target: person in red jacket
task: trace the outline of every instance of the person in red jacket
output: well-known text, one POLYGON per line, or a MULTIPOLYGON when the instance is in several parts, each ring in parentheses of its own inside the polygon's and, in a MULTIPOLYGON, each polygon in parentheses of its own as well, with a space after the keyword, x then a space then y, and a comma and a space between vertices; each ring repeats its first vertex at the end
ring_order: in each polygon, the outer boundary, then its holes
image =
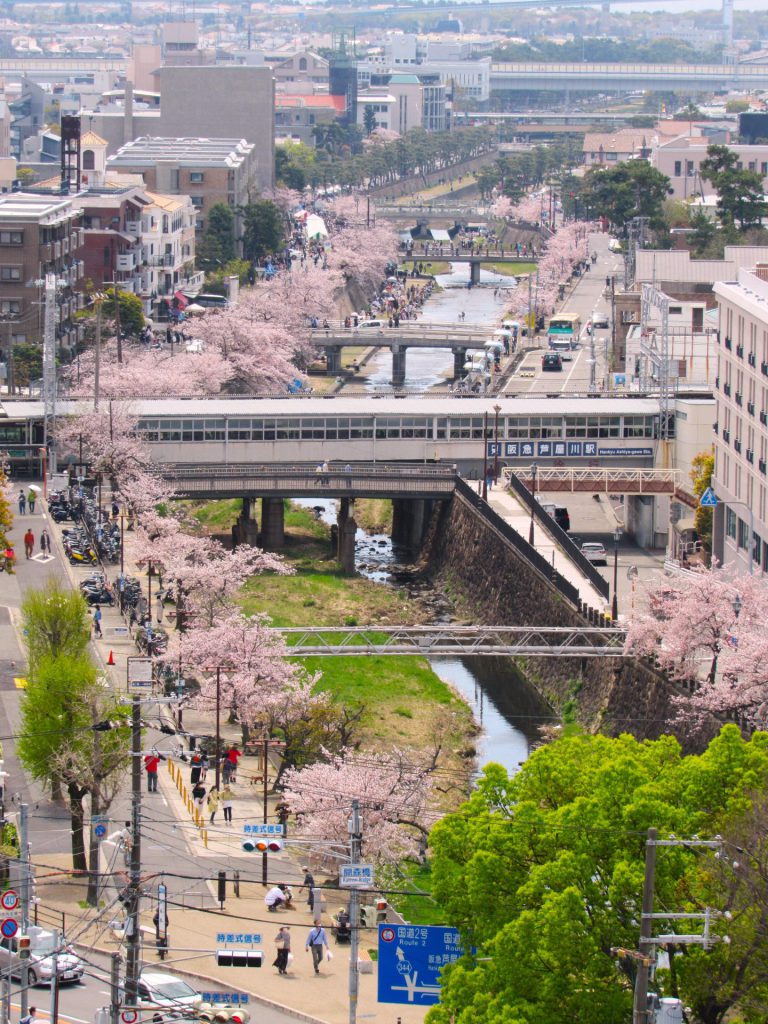
POLYGON ((160 759, 159 756, 153 753, 145 756, 144 761, 147 776, 148 792, 157 792, 158 772, 158 768, 160 759))

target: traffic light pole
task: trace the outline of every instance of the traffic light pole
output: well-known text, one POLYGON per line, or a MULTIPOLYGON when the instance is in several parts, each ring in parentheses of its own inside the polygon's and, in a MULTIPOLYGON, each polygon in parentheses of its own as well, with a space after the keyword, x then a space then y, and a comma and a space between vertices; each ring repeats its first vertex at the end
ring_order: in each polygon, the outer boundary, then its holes
MULTIPOLYGON (((27 936, 30 922, 30 897, 31 889, 28 824, 29 818, 29 809, 27 804, 21 803, 19 811, 19 830, 21 875, 20 896, 21 922, 21 934, 27 936)), ((20 961, 20 998, 21 1008, 20 1014, 23 1018, 28 1015, 29 996, 28 983, 28 960, 24 959, 20 961)))
MULTIPOLYGON (((356 1024, 359 982, 358 963, 360 916, 359 891, 353 887, 350 891, 350 952, 349 975, 349 1024, 356 1024)), ((352 799, 352 812, 349 825, 350 831, 350 864, 360 863, 362 834, 358 799, 352 799)))
POLYGON ((134 696, 132 701, 131 734, 132 770, 131 774, 132 808, 131 830, 132 834, 132 842, 130 854, 129 902, 127 912, 126 949, 127 947, 125 996, 127 1006, 136 1006, 138 1001, 138 984, 140 968, 140 922, 141 836, 140 816, 141 808, 141 725, 139 696, 134 696))

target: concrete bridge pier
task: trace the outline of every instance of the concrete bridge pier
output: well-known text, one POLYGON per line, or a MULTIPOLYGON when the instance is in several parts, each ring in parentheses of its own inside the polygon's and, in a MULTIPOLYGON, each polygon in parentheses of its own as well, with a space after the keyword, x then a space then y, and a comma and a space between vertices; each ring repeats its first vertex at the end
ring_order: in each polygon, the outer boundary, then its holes
POLYGON ((337 347, 325 346, 326 364, 326 374, 336 376, 341 372, 341 349, 337 347))
POLYGON ((240 545, 258 546, 258 523, 255 513, 255 500, 245 496, 242 500, 242 511, 232 529, 232 537, 233 547, 240 545))
POLYGON ((393 515, 392 538, 393 544, 405 547, 415 555, 420 551, 432 512, 433 502, 425 499, 393 499, 393 515))
POLYGON ((342 498, 339 503, 339 509, 337 517, 338 530, 337 537, 337 557, 341 568, 344 575, 351 576, 355 574, 355 545, 357 524, 351 513, 351 499, 342 498))
POLYGON ((480 284, 480 277, 481 263, 479 259, 470 261, 470 282, 473 287, 480 284))
POLYGON ((453 354, 454 358, 453 379, 456 380, 460 380, 464 375, 464 366, 467 356, 466 357, 467 349, 454 349, 453 354))
POLYGON ((270 498, 264 497, 262 501, 262 528, 261 533, 263 550, 272 551, 281 549, 284 545, 285 540, 284 525, 284 498, 270 498))
POLYGON ((391 346, 392 356, 392 384, 396 387, 401 387, 404 385, 406 376, 406 348, 396 344, 391 346))

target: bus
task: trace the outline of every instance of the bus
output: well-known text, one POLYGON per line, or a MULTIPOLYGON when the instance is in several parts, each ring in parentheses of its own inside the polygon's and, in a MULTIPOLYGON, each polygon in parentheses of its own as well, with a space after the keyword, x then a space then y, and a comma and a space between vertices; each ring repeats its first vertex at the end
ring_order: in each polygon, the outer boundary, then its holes
POLYGON ((571 359, 571 352, 578 344, 581 331, 581 322, 578 314, 557 314, 551 318, 548 327, 548 344, 550 349, 560 353, 564 360, 571 359))

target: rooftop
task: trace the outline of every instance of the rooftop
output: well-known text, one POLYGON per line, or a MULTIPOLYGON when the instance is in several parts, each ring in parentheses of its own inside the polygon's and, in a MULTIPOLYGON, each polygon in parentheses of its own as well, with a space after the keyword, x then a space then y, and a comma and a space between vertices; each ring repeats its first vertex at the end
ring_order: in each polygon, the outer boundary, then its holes
POLYGON ((150 166, 160 162, 192 167, 210 166, 214 167, 225 166, 234 168, 242 165, 254 149, 254 145, 242 139, 231 139, 183 137, 157 137, 143 136, 123 145, 116 154, 108 158, 109 168, 127 168, 143 165, 150 166))
POLYGON ((6 224, 10 221, 25 222, 35 221, 42 224, 51 225, 78 216, 68 196, 55 198, 51 196, 27 192, 0 194, 0 221, 6 224))

